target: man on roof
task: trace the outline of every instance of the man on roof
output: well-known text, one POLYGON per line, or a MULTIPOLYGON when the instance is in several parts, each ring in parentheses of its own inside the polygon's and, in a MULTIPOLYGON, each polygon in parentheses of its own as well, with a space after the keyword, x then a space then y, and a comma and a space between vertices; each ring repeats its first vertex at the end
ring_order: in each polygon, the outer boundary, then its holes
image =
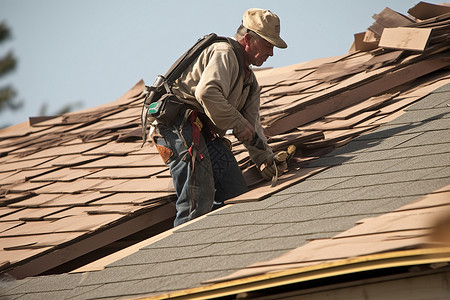
POLYGON ((249 191, 241 171, 231 151, 230 142, 223 137, 227 130, 232 129, 234 135, 246 146, 253 161, 259 168, 262 176, 269 181, 276 174, 281 174, 286 168, 286 163, 274 163, 274 154, 268 145, 259 120, 260 90, 256 77, 250 66, 261 66, 273 53, 273 47, 284 48, 288 46, 280 36, 280 22, 277 15, 268 10, 260 9, 249 9, 244 13, 242 22, 234 37, 238 43, 236 47, 244 56, 242 65, 229 42, 217 42, 206 48, 172 85, 172 92, 187 105, 175 122, 174 126, 157 125, 153 137, 154 142, 165 163, 169 166, 177 196, 176 208, 177 214, 173 225, 177 226, 223 205, 224 201, 249 191), (260 147, 256 147, 251 144, 259 138, 260 147))

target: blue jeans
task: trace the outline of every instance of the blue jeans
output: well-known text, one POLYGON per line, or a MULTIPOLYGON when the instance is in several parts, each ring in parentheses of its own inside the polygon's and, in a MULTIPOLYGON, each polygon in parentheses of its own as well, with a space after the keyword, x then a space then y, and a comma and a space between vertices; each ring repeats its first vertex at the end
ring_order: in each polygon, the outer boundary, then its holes
POLYGON ((198 151, 202 157, 198 154, 192 169, 192 157, 188 151, 193 141, 191 124, 188 119, 180 130, 183 119, 181 116, 171 128, 158 123, 158 129, 161 136, 154 138, 157 148, 170 170, 177 196, 176 206, 177 214, 174 223, 174 227, 204 214, 223 205, 224 201, 249 191, 241 171, 232 152, 223 139, 219 138, 211 139, 205 138, 204 129, 200 137, 198 151))

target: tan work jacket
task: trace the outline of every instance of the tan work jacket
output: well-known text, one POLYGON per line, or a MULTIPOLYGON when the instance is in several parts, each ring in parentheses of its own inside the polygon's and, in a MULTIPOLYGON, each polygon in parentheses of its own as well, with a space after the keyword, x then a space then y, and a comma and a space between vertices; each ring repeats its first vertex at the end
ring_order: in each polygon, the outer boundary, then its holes
MULTIPOLYGON (((259 135, 267 145, 261 125, 259 116, 260 98, 260 89, 253 71, 250 70, 250 75, 246 80, 244 69, 239 79, 239 63, 231 45, 226 42, 216 42, 204 50, 200 55, 187 69, 173 85, 173 93, 189 104, 207 115, 215 127, 217 133, 222 137, 228 129, 233 129, 233 133, 238 133, 245 129, 247 119, 254 126, 259 135), (235 81, 239 80, 236 86, 235 81)), ((273 154, 271 149, 267 146, 267 150, 261 150, 247 145, 251 158, 258 166, 273 154)))

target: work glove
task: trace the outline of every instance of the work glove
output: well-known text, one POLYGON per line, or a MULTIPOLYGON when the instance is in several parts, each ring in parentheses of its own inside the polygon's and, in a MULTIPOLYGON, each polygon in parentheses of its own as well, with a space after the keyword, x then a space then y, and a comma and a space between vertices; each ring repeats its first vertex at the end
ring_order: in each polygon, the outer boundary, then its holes
POLYGON ((262 177, 266 180, 269 181, 276 175, 278 170, 278 176, 282 176, 281 175, 287 168, 287 164, 286 160, 288 156, 287 152, 285 151, 280 151, 275 154, 269 158, 263 163, 261 164, 259 169, 262 177))

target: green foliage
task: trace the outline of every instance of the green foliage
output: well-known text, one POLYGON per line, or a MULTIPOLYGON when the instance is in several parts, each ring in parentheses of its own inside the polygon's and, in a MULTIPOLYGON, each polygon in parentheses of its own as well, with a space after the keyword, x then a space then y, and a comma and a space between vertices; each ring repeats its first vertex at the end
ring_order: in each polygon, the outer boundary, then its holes
POLYGON ((17 94, 14 88, 13 88, 9 85, 5 86, 0 88, 0 111, 1 111, 6 108, 13 110, 16 110, 20 108, 23 104, 22 102, 2 100, 5 99, 13 99, 15 98, 17 94))
POLYGON ((0 58, 0 76, 6 75, 8 73, 14 70, 16 66, 16 60, 14 57, 14 56, 10 50, 4 57, 0 58))
MULTIPOLYGON (((8 85, 0 87, 0 112, 5 109, 16 110, 22 107, 23 103, 16 100, 17 94, 15 90, 12 86, 8 85)), ((0 78, 1 78, 16 69, 17 62, 11 50, 6 55, 0 58, 0 78)), ((4 22, 0 22, 0 44, 7 40, 11 36, 9 28, 7 26, 4 22)))
MULTIPOLYGON (((82 101, 78 101, 76 102, 68 103, 57 110, 53 113, 49 114, 52 115, 61 115, 72 111, 77 108, 79 108, 83 106, 83 102, 82 101)), ((39 112, 39 116, 44 116, 49 115, 48 111, 48 105, 47 103, 43 103, 40 108, 39 112)))
POLYGON ((4 22, 0 22, 0 42, 2 42, 7 39, 11 36, 10 31, 6 24, 4 22))

